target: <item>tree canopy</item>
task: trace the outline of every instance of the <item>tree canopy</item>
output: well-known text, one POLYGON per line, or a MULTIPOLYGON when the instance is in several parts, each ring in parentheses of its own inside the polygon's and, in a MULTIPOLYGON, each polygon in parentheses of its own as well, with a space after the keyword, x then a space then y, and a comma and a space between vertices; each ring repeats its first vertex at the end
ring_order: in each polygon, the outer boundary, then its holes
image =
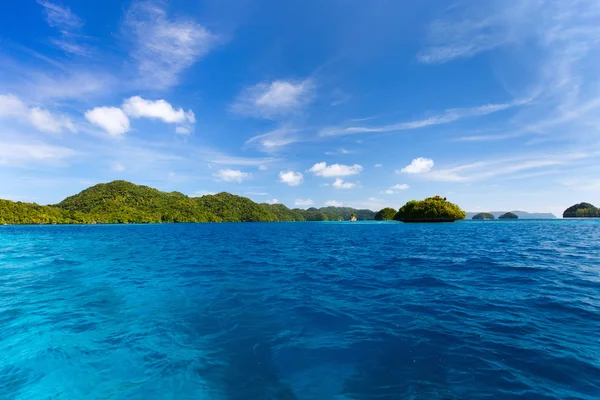
POLYGON ((393 219, 404 222, 450 222, 466 218, 466 213, 460 207, 439 196, 434 196, 421 201, 413 200, 409 201, 399 210, 393 219))
POLYGON ((563 214, 563 218, 587 218, 600 217, 600 209, 596 208, 596 207, 589 203, 581 202, 583 203, 576 204, 566 209, 563 214))
POLYGON ((490 213, 479 213, 472 217, 472 219, 477 220, 491 220, 495 219, 494 215, 490 213))
POLYGON ((383 209, 376 213, 374 220, 393 220, 397 212, 395 209, 391 208, 388 207, 383 209))
POLYGON ((36 204, 0 200, 0 224, 43 224, 138 223, 205 222, 265 222, 288 221, 336 221, 350 218, 350 214, 356 213, 359 219, 373 219, 375 213, 369 210, 355 210, 351 208, 328 207, 320 209, 312 208, 307 210, 291 209, 281 204, 258 204, 247 198, 223 192, 218 194, 199 197, 190 197, 178 192, 163 192, 156 189, 123 181, 114 181, 93 186, 52 206, 41 206, 36 204))
POLYGON ((499 219, 517 219, 519 218, 518 215, 512 212, 508 212, 504 214, 500 216, 499 215, 499 219))

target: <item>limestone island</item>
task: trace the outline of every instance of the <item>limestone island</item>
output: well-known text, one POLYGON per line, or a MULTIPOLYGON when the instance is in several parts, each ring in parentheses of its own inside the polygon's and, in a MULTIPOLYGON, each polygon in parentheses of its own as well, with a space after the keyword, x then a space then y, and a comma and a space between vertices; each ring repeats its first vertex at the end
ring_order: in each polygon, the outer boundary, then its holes
POLYGON ((593 218, 600 217, 600 209, 589 203, 583 202, 582 203, 576 204, 572 206, 565 210, 563 214, 563 218, 593 218))
POLYGON ((472 217, 473 220, 494 220, 495 218, 493 214, 483 212, 485 213, 479 213, 472 217))
POLYGON ((413 200, 408 202, 399 210, 393 219, 403 222, 453 222, 457 220, 465 219, 466 213, 456 205, 439 196, 434 196, 421 201, 413 200))
POLYGON ((508 212, 504 214, 500 216, 499 215, 499 219, 517 219, 519 218, 517 214, 510 212, 508 212))

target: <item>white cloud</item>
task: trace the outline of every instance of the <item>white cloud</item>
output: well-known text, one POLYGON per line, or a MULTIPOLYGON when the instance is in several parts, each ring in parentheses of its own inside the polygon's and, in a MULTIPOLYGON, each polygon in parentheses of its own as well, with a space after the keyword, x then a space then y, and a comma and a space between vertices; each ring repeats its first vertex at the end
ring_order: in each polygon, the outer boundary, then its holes
POLYGON ((434 160, 427 158, 420 157, 412 160, 410 164, 403 168, 395 172, 398 173, 417 174, 421 174, 425 173, 429 171, 433 168, 434 164, 434 160))
POLYGON ((114 162, 111 164, 111 168, 113 171, 120 172, 125 171, 125 169, 124 165, 118 162, 114 162))
POLYGON ((310 79, 295 83, 288 81, 277 80, 270 83, 260 83, 243 90, 231 107, 232 111, 238 114, 260 118, 273 119, 295 113, 297 112, 313 99, 314 85, 310 79))
POLYGON ((337 189, 352 189, 357 187, 358 185, 357 183, 345 182, 340 178, 336 178, 332 186, 337 189))
POLYGON ((11 142, 4 139, 0 149, 0 165, 9 166, 16 166, 21 167, 34 163, 54 165, 63 165, 66 160, 76 156, 77 152, 69 148, 47 144, 39 141, 29 142, 11 142))
POLYGON ((280 182, 288 184, 290 186, 297 186, 301 184, 304 180, 303 174, 299 172, 289 171, 286 172, 282 171, 279 174, 280 182))
POLYGON ((267 203, 272 205, 275 204, 279 204, 279 200, 275 199, 271 199, 273 200, 269 200, 267 203))
POLYGON ((324 203, 326 207, 341 207, 343 206, 343 202, 341 202, 333 200, 329 200, 324 203))
POLYGON ((411 187, 407 184, 397 184, 384 191, 381 192, 381 193, 390 195, 393 194, 397 193, 397 191, 400 191, 409 189, 411 187))
POLYGON ((316 164, 307 171, 319 176, 326 177, 338 177, 354 175, 358 174, 363 171, 363 167, 357 164, 350 166, 339 164, 333 164, 328 166, 326 162, 322 162, 316 164))
POLYGON ((139 118, 144 117, 154 119, 159 119, 166 123, 173 123, 180 124, 184 123, 193 124, 195 123, 195 116, 192 110, 185 111, 181 108, 176 110, 166 101, 162 99, 154 101, 144 99, 139 96, 134 96, 124 101, 122 109, 127 115, 133 118, 139 118))
POLYGON ((396 190, 405 190, 410 188, 411 187, 407 184, 398 184, 393 186, 389 189, 396 190))
POLYGON ((36 107, 32 107, 29 112, 29 119, 32 124, 40 130, 57 133, 66 129, 72 132, 76 132, 76 128, 70 119, 64 116, 57 117, 47 110, 36 107))
POLYGON ((71 11, 69 7, 64 7, 58 4, 43 0, 37 0, 38 3, 43 6, 46 16, 46 20, 49 26, 55 28, 60 32, 61 39, 51 38, 50 42, 57 47, 68 53, 81 56, 86 56, 90 54, 89 46, 76 42, 86 38, 78 33, 84 24, 82 20, 71 11))
POLYGON ((529 103, 532 99, 528 98, 526 99, 519 99, 508 103, 494 104, 490 104, 469 108, 455 108, 446 110, 442 113, 428 118, 399 123, 388 125, 367 127, 363 126, 337 127, 327 128, 320 131, 320 136, 335 136, 366 133, 377 133, 399 131, 419 129, 430 126, 452 123, 461 119, 466 118, 482 116, 506 110, 529 103))
POLYGON ((448 10, 448 17, 433 21, 428 28, 427 37, 427 46, 416 56, 421 63, 443 63, 459 58, 466 58, 502 46, 515 43, 523 43, 533 32, 529 29, 532 25, 531 15, 542 16, 543 14, 540 8, 545 2, 524 0, 516 2, 496 1, 477 3, 477 7, 469 7, 461 10, 460 6, 453 10, 448 10))
POLYGON ((279 128, 269 132, 252 137, 245 142, 245 145, 257 144, 261 151, 272 152, 290 144, 297 142, 299 139, 296 134, 297 130, 288 128, 279 128))
POLYGON ((161 3, 152 1, 135 1, 127 13, 124 24, 125 33, 130 35, 134 44, 132 55, 137 64, 141 82, 153 88, 167 88, 177 84, 181 73, 210 51, 216 43, 218 38, 204 27, 188 18, 169 18, 165 10, 160 7, 161 3))
POLYGON ((258 168, 261 172, 262 171, 268 170, 268 166, 264 165, 259 165, 258 168))
POLYGON ((0 95, 0 118, 7 117, 16 118, 20 120, 27 121, 41 131, 57 133, 67 130, 75 133, 77 130, 71 119, 63 115, 56 115, 45 109, 36 106, 30 107, 16 96, 9 94, 7 95, 0 95))
POLYGON ((238 170, 224 169, 225 170, 220 170, 212 175, 218 180, 229 182, 236 182, 240 183, 245 180, 251 178, 251 174, 249 173, 238 170))
POLYGON ((431 171, 423 175, 428 180, 447 182, 471 182, 503 176, 507 178, 517 179, 522 178, 524 179, 557 172, 556 168, 574 163, 597 155, 598 154, 575 153, 568 153, 559 155, 530 156, 518 157, 488 161, 475 162, 468 164, 463 164, 453 167, 431 171), (529 173, 521 176, 512 174, 526 171, 532 171, 529 173), (549 171, 545 167, 553 167, 549 171))
POLYGON ((374 167, 376 168, 380 168, 384 165, 380 164, 375 164, 374 167))
POLYGON ((89 122, 102 128, 111 135, 117 137, 122 135, 129 131, 130 127, 130 123, 127 116, 120 108, 112 107, 97 107, 93 109, 85 112, 85 117, 89 122))
POLYGON ((315 204, 313 200, 309 199, 296 199, 295 203, 295 206, 304 207, 309 207, 314 205, 315 204))
POLYGON ((83 24, 82 20, 76 15, 72 13, 69 7, 63 7, 50 1, 38 0, 37 2, 44 7, 47 23, 52 27, 57 28, 62 31, 81 28, 83 24))

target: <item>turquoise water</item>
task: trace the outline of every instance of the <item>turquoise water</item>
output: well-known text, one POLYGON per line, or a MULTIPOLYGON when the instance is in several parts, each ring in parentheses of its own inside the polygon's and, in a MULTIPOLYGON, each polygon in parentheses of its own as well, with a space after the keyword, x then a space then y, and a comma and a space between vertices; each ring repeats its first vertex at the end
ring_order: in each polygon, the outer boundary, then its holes
POLYGON ((600 399, 600 221, 550 221, 463 222, 451 224, 351 223, 274 223, 89 226, 0 226, 0 399, 287 399, 600 399))

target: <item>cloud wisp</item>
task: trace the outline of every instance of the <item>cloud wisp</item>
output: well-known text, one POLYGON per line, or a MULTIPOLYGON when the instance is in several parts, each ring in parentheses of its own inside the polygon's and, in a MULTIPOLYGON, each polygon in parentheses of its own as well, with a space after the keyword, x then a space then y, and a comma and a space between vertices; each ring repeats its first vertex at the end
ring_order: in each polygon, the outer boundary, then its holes
POLYGON ((297 113, 313 99, 314 91, 314 82, 310 79, 298 82, 290 81, 278 80, 271 82, 264 82, 245 88, 237 97, 235 101, 230 108, 232 112, 244 116, 268 119, 276 119, 289 116, 297 113))
POLYGON ((140 82, 144 85, 156 88, 169 88, 179 83, 181 73, 198 61, 201 57, 207 54, 218 43, 218 37, 203 26, 188 18, 182 18, 169 17, 159 2, 151 1, 134 1, 126 15, 123 27, 126 35, 131 38, 133 45, 131 56, 136 62, 140 82))
POLYGON ((220 170, 214 173, 213 172, 213 177, 218 181, 232 182, 239 183, 251 178, 253 176, 249 173, 238 170, 224 169, 225 170, 220 170))
POLYGON ((427 118, 394 124, 368 127, 364 126, 336 127, 325 128, 320 131, 320 136, 339 136, 366 133, 378 133, 402 131, 418 129, 441 124, 448 124, 466 118, 479 117, 506 110, 527 104, 531 99, 517 100, 508 103, 490 104, 469 108, 459 108, 449 109, 440 114, 427 118))

